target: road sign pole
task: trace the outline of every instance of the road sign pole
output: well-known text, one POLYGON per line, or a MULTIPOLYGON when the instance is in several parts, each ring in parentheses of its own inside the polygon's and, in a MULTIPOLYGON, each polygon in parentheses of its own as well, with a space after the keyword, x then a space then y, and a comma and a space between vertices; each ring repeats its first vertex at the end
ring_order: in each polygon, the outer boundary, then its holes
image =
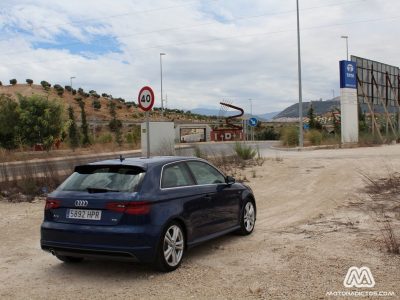
POLYGON ((150 87, 146 86, 140 90, 138 97, 138 105, 144 112, 145 110, 146 128, 146 140, 147 148, 146 155, 148 159, 150 156, 150 139, 149 112, 152 108, 154 104, 154 93, 153 91, 150 87))
POLYGON ((149 120, 149 112, 147 111, 145 112, 146 122, 146 134, 147 138, 146 136, 147 144, 147 158, 151 157, 150 156, 150 137, 149 120))

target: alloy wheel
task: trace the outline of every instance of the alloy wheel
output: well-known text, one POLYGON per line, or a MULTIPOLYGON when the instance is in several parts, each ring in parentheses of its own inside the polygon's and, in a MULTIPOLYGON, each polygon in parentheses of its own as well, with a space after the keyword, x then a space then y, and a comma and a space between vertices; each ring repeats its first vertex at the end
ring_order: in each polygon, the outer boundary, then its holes
POLYGON ((255 213, 254 206, 252 202, 247 202, 245 206, 244 213, 244 219, 243 217, 244 226, 247 232, 251 232, 253 230, 255 222, 255 213))
POLYGON ((184 236, 182 231, 180 227, 174 224, 175 225, 170 226, 166 232, 164 237, 163 250, 165 261, 170 267, 174 267, 178 265, 182 258, 184 250, 184 236))

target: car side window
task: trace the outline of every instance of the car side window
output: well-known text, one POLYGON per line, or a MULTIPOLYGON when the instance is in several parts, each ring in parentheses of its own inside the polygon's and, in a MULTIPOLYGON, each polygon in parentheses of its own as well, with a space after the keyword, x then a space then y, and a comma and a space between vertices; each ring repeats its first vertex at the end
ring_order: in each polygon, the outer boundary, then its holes
POLYGON ((197 184, 201 185, 206 184, 212 184, 225 183, 225 177, 217 170, 213 167, 206 163, 197 161, 190 161, 186 163, 188 165, 196 180, 197 184))
POLYGON ((161 184, 162 189, 163 188, 168 188, 184 186, 194 185, 194 182, 189 172, 183 163, 178 163, 178 164, 174 164, 165 166, 163 169, 161 184))

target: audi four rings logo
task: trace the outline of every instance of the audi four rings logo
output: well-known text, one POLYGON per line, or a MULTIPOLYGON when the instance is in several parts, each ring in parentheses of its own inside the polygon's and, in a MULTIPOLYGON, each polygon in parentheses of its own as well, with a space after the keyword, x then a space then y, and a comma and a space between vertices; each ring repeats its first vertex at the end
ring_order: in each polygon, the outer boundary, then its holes
POLYGON ((86 200, 76 200, 75 202, 75 206, 78 207, 86 207, 88 205, 88 201, 86 200))

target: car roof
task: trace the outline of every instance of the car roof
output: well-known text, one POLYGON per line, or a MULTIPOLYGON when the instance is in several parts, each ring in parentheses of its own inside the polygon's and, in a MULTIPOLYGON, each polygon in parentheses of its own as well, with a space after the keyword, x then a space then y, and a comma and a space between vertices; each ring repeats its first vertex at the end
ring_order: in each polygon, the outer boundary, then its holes
POLYGON ((115 159, 103 160, 87 164, 90 165, 115 165, 134 166, 139 167, 143 169, 148 169, 149 167, 153 167, 159 165, 163 165, 167 163, 176 162, 186 160, 201 160, 200 158, 194 157, 169 156, 168 156, 156 156, 148 158, 144 157, 140 157, 122 158, 122 160, 119 158, 115 159))

